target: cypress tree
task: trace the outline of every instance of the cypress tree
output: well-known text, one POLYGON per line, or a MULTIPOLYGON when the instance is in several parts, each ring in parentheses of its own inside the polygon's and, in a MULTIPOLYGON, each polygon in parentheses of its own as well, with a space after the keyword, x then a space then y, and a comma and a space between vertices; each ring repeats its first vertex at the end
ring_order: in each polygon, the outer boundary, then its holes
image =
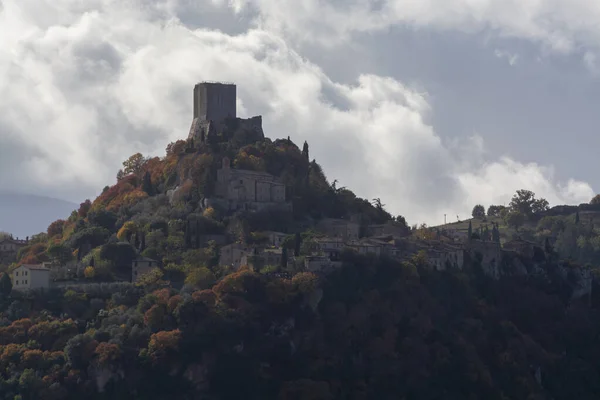
POLYGON ((282 250, 281 268, 284 270, 287 268, 288 255, 288 251, 287 247, 283 247, 282 250))
POLYGON ((146 171, 146 172, 143 177, 142 188, 142 190, 148 194, 150 196, 154 195, 154 190, 149 171, 146 171))
POLYGON ((198 220, 196 220, 196 230, 195 234, 196 244, 196 248, 200 248, 200 221, 198 220))

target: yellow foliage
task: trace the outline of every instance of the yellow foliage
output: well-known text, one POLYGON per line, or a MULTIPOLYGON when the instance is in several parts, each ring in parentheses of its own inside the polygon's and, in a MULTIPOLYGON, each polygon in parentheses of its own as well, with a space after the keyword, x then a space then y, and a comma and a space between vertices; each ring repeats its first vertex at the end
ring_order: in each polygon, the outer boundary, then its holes
POLYGON ((91 266, 89 266, 85 268, 84 273, 85 278, 91 279, 92 278, 95 276, 95 268, 91 266))
POLYGON ((138 228, 134 221, 127 221, 121 228, 117 234, 117 238, 122 241, 126 241, 129 236, 134 233, 138 231, 138 228))
POLYGON ((203 212, 203 216, 207 218, 214 218, 215 214, 215 211, 213 207, 207 207, 203 212))

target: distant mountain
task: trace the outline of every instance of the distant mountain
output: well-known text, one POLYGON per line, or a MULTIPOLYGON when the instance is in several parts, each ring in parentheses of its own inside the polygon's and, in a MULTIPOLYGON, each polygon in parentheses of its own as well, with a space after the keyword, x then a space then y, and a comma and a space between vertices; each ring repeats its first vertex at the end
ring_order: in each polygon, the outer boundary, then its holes
POLYGON ((41 232, 45 232, 49 224, 57 219, 66 219, 72 211, 78 208, 77 204, 67 201, 59 199, 28 194, 5 191, 0 191, 0 231, 10 232, 16 237, 24 238, 41 232))

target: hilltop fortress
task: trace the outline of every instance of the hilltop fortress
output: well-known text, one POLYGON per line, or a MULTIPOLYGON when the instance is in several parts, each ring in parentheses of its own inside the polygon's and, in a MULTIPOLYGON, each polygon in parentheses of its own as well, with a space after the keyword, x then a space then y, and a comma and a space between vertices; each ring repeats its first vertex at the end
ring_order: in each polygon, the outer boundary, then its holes
POLYGON ((193 120, 189 132, 188 139, 194 143, 201 144, 205 143, 210 140, 210 137, 220 134, 225 126, 238 128, 234 130, 248 130, 254 132, 264 139, 264 133, 262 127, 262 116, 256 116, 246 119, 237 118, 236 112, 237 108, 236 103, 236 85, 232 83, 212 82, 205 81, 195 85, 193 92, 193 120))
MULTIPOLYGON (((236 85, 231 83, 209 82, 202 82, 195 85, 193 92, 193 119, 188 138, 188 143, 199 144, 209 144, 213 141, 229 140, 250 135, 256 139, 260 140, 264 139, 261 116, 255 116, 247 119, 237 118, 236 113, 236 85)), ((204 207, 218 205, 229 210, 258 210, 268 207, 276 207, 291 210, 291 202, 286 202, 286 187, 277 177, 265 172, 246 170, 231 167, 229 157, 223 157, 221 164, 221 168, 217 171, 215 197, 205 198, 203 202, 204 207)))

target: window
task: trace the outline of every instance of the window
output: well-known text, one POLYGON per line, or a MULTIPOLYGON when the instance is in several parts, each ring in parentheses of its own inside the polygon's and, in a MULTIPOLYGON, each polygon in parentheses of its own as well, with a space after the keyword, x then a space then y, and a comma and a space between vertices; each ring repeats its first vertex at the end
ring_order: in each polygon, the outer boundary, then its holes
POLYGON ((15 273, 15 276, 19 276, 19 272, 17 270, 15 273))
POLYGON ((28 281, 26 279, 24 283, 27 284, 28 281))
POLYGON ((28 274, 28 271, 25 271, 25 276, 29 275, 28 274))

